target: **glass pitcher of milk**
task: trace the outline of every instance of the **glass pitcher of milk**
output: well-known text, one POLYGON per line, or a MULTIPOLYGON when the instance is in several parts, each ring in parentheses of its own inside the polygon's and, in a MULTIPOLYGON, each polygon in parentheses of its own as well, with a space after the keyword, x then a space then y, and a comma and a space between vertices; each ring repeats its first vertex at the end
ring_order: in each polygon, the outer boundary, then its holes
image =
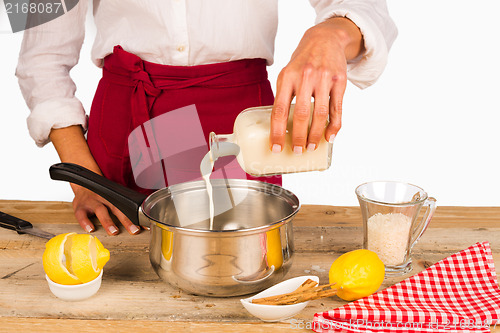
MULTIPOLYGON (((311 171, 319 171, 328 169, 331 164, 333 144, 322 138, 316 150, 312 151, 305 150, 302 154, 294 154, 292 144, 292 130, 294 103, 290 108, 284 147, 281 153, 273 153, 269 147, 269 137, 272 106, 266 106, 250 108, 243 111, 236 118, 232 134, 222 134, 210 133, 209 142, 213 161, 222 156, 236 155, 237 161, 245 172, 254 176, 266 176, 311 171)), ((311 115, 314 105, 312 103, 311 108, 311 115)))

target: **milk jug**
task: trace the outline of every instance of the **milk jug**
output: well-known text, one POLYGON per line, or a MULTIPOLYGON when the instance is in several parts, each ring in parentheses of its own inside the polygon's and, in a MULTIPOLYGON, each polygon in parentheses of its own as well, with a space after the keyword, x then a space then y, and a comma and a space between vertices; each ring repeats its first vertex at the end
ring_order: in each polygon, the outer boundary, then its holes
MULTIPOLYGON (((292 144, 292 128, 294 104, 290 108, 285 139, 285 145, 280 153, 273 153, 269 147, 270 126, 272 106, 266 106, 250 108, 243 111, 236 118, 232 134, 222 134, 210 133, 209 142, 212 158, 216 159, 221 156, 236 155, 237 161, 245 172, 254 176, 264 176, 311 171, 319 171, 328 169, 331 164, 333 144, 322 138, 316 150, 312 151, 305 150, 302 154, 294 154, 292 144)), ((314 106, 311 104, 311 115, 314 106)))

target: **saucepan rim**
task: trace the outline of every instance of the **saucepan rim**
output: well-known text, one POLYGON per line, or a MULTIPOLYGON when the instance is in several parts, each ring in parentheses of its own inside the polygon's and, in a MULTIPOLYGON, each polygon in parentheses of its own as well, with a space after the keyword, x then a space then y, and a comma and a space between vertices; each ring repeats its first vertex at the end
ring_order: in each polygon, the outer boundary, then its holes
POLYGON ((277 228, 290 221, 299 212, 301 205, 299 199, 294 193, 278 185, 255 180, 235 179, 211 179, 213 188, 220 186, 225 186, 229 188, 240 188, 244 187, 280 197, 288 203, 293 210, 293 212, 282 218, 272 223, 250 228, 227 230, 211 230, 190 228, 172 225, 153 217, 147 213, 156 204, 165 200, 173 195, 194 190, 201 190, 206 188, 206 184, 203 180, 193 181, 172 185, 158 190, 149 195, 142 203, 139 209, 139 213, 162 229, 174 232, 188 233, 194 235, 206 236, 209 235, 216 237, 226 235, 231 237, 257 233, 277 228))

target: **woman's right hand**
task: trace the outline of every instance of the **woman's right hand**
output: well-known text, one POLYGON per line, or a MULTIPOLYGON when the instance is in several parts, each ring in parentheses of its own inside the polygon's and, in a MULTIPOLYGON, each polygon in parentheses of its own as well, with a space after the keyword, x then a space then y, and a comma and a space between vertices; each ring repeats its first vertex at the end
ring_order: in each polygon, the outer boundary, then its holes
MULTIPOLYGON (((99 220, 101 224, 109 235, 117 235, 119 230, 111 218, 110 212, 114 214, 129 233, 133 235, 140 232, 140 228, 132 223, 125 215, 109 202, 100 196, 85 188, 75 184, 70 184, 75 195, 73 202, 73 207, 76 220, 85 231, 90 232, 94 231, 95 227, 89 218, 95 215, 99 220)), ((59 155, 61 162, 75 163, 96 173, 102 175, 102 173, 92 155, 85 139, 83 129, 79 126, 71 126, 57 129, 51 129, 50 138, 59 155)))
POLYGON ((99 220, 103 227, 110 236, 117 235, 119 230, 113 221, 109 213, 111 211, 118 219, 128 232, 132 235, 138 234, 140 232, 140 228, 134 224, 119 210, 116 207, 100 196, 85 188, 75 184, 71 184, 75 197, 73 200, 73 208, 75 217, 82 228, 89 233, 95 230, 94 224, 90 221, 90 217, 95 215, 99 220))

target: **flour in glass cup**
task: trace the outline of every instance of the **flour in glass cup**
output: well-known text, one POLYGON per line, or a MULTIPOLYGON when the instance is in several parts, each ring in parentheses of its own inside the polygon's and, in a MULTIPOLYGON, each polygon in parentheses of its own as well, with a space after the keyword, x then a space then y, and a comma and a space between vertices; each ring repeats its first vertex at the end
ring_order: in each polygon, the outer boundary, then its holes
POLYGON ((393 213, 385 214, 377 213, 369 218, 367 222, 368 242, 367 249, 375 252, 384 263, 385 265, 392 266, 398 265, 403 263, 405 258, 406 252, 412 220, 410 217, 400 213, 393 213))

